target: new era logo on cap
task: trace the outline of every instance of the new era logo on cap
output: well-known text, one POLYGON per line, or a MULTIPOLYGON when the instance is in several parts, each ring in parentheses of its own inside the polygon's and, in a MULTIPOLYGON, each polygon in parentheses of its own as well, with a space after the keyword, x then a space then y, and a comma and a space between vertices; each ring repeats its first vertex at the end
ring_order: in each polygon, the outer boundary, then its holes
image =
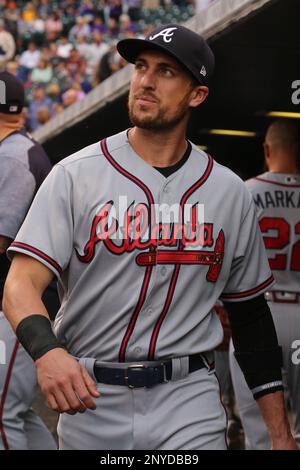
POLYGON ((149 40, 151 40, 151 41, 161 36, 163 37, 164 42, 168 43, 171 42, 174 34, 174 31, 178 29, 175 27, 172 28, 166 28, 162 30, 156 34, 155 35, 149 36, 149 40))
POLYGON ((207 72, 205 66, 202 66, 200 73, 202 75, 205 77, 207 74, 207 72))

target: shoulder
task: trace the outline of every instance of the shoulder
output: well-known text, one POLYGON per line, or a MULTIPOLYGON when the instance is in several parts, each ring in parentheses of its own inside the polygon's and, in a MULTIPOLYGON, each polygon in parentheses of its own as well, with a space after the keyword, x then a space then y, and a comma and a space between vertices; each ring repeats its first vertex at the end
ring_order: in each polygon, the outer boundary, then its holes
POLYGON ((34 143, 27 133, 22 130, 21 131, 15 132, 6 137, 1 143, 0 148, 1 155, 9 149, 14 149, 14 152, 10 155, 13 157, 17 154, 15 153, 20 153, 24 154, 24 149, 30 148, 30 147, 34 145, 34 143))
POLYGON ((97 166, 101 165, 107 155, 113 154, 117 151, 124 146, 128 145, 126 137, 126 132, 122 132, 114 135, 99 141, 88 146, 72 154, 59 162, 59 166, 60 165, 66 168, 64 169, 71 170, 80 167, 84 164, 85 166, 89 161, 92 165, 96 161, 97 166))
POLYGON ((0 146, 0 151, 1 159, 4 158, 11 161, 12 164, 18 162, 23 165, 27 168, 29 167, 28 156, 29 151, 35 144, 26 134, 22 132, 13 133, 3 140, 0 146))
POLYGON ((265 185, 265 184, 272 183, 272 181, 270 177, 268 172, 265 172, 265 173, 257 175, 247 180, 245 183, 249 191, 253 191, 262 189, 265 185))
POLYGON ((61 160, 60 160, 58 164, 66 169, 71 170, 72 168, 77 166, 81 164, 81 162, 85 162, 90 159, 94 159, 99 158, 102 152, 101 151, 100 142, 97 142, 83 148, 76 152, 61 160))
POLYGON ((221 164, 214 160, 212 156, 203 151, 198 149, 194 144, 193 147, 193 154, 200 159, 205 162, 207 166, 211 163, 211 180, 213 184, 218 184, 220 189, 242 192, 247 194, 248 192, 246 188, 245 183, 239 176, 227 167, 221 164))
POLYGON ((214 162, 214 171, 217 177, 218 177, 225 183, 223 184, 229 185, 233 188, 235 188, 245 190, 245 182, 235 173, 232 170, 225 166, 215 161, 214 162))

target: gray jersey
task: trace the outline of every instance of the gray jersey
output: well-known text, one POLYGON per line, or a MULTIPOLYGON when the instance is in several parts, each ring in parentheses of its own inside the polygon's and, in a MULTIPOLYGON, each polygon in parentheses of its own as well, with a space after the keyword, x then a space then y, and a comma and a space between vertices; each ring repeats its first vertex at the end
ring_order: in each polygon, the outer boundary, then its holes
POLYGON ((1 195, 0 202, 0 234, 9 238, 14 238, 24 218, 36 191, 51 169, 51 164, 41 145, 35 142, 24 130, 12 133, 0 142, 1 171, 0 176, 0 191, 1 195))
MULTIPOLYGON (((10 239, 14 239, 23 221, 34 196, 41 183, 51 169, 51 163, 40 144, 34 141, 24 129, 10 134, 0 142, 0 158, 1 162, 0 181, 0 235, 4 236, 10 239)), ((5 256, 1 256, 0 265, 0 310, 4 283, 9 267, 9 263, 5 256)))
POLYGON ((218 298, 230 301, 239 301, 253 298, 269 288, 273 280, 268 264, 251 195, 238 177, 193 146, 190 157, 180 169, 166 178, 137 155, 132 148, 125 131, 100 142, 89 146, 57 164, 45 181, 39 191, 9 253, 21 252, 35 258, 52 270, 59 280, 62 305, 55 322, 55 330, 58 338, 74 356, 84 356, 107 362, 148 360, 187 355, 214 349, 222 341, 222 328, 213 307, 218 298), (165 223, 173 209, 172 219, 165 223))
POLYGON ((292 175, 267 172, 257 177, 249 180, 245 183, 253 196, 258 215, 260 227, 262 232, 269 259, 270 266, 276 281, 274 288, 279 291, 300 292, 300 183, 300 175, 292 175))
MULTIPOLYGON (((9 449, 55 449, 55 443, 51 435, 45 426, 31 408, 37 383, 35 367, 33 361, 18 342, 8 322, 4 317, 1 311, 2 295, 3 287, 9 267, 9 263, 4 253, 0 258, 0 448, 9 449)), ((10 134, 0 142, 0 158, 1 162, 0 183, 0 235, 13 240, 22 223, 34 196, 42 181, 51 169, 51 164, 42 147, 31 138, 25 131, 21 130, 10 134)))
POLYGON ((0 310, 0 450, 55 450, 56 446, 55 442, 51 434, 41 420, 33 411, 31 407, 36 391, 37 385, 35 365, 30 357, 16 339, 15 335, 9 323, 0 310))

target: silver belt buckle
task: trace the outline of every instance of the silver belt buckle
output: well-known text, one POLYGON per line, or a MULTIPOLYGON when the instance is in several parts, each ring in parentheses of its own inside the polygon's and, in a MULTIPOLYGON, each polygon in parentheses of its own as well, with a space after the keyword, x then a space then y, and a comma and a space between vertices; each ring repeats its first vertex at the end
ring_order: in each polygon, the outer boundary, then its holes
POLYGON ((129 373, 128 371, 134 369, 140 370, 142 369, 146 369, 146 366, 141 364, 133 364, 129 366, 125 369, 125 375, 124 377, 126 386, 131 389, 138 388, 143 388, 142 386, 140 387, 136 387, 130 384, 129 381, 130 380, 129 373))

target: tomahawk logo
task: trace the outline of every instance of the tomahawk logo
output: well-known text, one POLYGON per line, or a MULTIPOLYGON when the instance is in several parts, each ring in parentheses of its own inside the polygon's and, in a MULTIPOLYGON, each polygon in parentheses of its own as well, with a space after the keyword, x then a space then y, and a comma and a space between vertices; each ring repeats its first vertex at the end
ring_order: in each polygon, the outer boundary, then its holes
POLYGON ((6 104, 6 85, 4 81, 0 80, 0 104, 6 104))
POLYGON ((175 27, 171 28, 166 28, 162 30, 158 33, 149 37, 149 40, 153 40, 162 35, 164 42, 169 43, 171 42, 174 34, 174 31, 178 29, 175 27))

